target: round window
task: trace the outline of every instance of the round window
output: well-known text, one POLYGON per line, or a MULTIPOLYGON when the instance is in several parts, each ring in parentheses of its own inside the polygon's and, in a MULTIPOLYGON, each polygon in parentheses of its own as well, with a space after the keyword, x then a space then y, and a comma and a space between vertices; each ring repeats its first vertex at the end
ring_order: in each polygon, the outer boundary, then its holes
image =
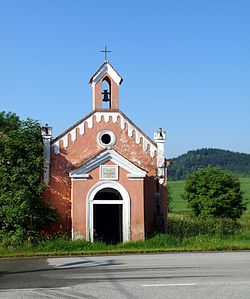
POLYGON ((110 144, 111 140, 111 136, 108 134, 106 133, 102 135, 101 138, 102 143, 106 144, 106 145, 110 144))
POLYGON ((112 131, 106 130, 101 132, 100 132, 97 137, 97 140, 99 144, 103 147, 113 146, 114 145, 116 141, 116 137, 114 133, 112 131))

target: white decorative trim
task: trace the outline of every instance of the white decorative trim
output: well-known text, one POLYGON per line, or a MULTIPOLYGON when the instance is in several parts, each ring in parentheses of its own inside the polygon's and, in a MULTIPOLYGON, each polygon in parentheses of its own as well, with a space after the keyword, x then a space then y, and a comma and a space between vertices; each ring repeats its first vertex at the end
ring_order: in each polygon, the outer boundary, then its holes
POLYGON ((71 139, 73 142, 76 141, 76 129, 75 128, 68 133, 71 135, 71 139))
POLYGON ((98 72, 92 79, 92 87, 98 83, 104 76, 107 73, 115 82, 118 86, 120 84, 122 79, 119 75, 107 61, 103 66, 98 72))
POLYGON ((158 177, 160 177, 159 183, 162 184, 163 184, 166 176, 165 170, 166 172, 165 157, 165 148, 166 132, 161 128, 156 132, 154 134, 154 139, 157 145, 158 150, 157 151, 157 173, 158 177))
POLYGON ((140 144, 142 136, 137 130, 136 133, 136 144, 140 144))
POLYGON ((149 143, 144 137, 143 140, 143 150, 146 151, 149 143))
POLYGON ((133 136, 133 133, 134 129, 132 125, 130 124, 128 124, 128 136, 131 137, 133 136))
POLYGON ((121 120, 120 125, 121 123, 121 128, 123 131, 126 127, 127 122, 126 121, 122 116, 121 120))
POLYGON ((84 125, 85 123, 84 122, 80 124, 77 128, 79 129, 79 133, 82 135, 84 135, 85 131, 85 126, 84 125))
POLYGON ((110 116, 109 114, 104 114, 104 120, 107 124, 109 122, 110 116))
POLYGON ((63 136, 52 145, 56 154, 59 154, 60 150, 59 146, 59 142, 63 140, 63 146, 67 148, 69 144, 68 139, 68 135, 71 134, 71 139, 74 143, 77 139, 76 130, 79 130, 80 135, 85 135, 85 122, 88 128, 92 128, 94 125, 94 117, 99 124, 104 118, 105 123, 109 123, 111 120, 114 124, 118 122, 118 115, 120 118, 120 126, 122 130, 126 130, 125 129, 127 125, 128 131, 128 136, 131 137, 135 136, 135 140, 136 144, 142 144, 143 150, 147 151, 149 145, 149 152, 152 159, 156 154, 157 148, 149 139, 144 136, 140 130, 131 123, 118 112, 101 112, 97 111, 88 118, 83 121, 70 131, 63 136))
POLYGON ((92 106, 95 110, 96 109, 95 104, 96 104, 95 97, 95 84, 92 83, 91 85, 92 89, 92 106))
POLYGON ((59 154, 60 152, 60 148, 59 141, 58 141, 54 143, 53 146, 53 147, 55 154, 59 154))
POLYGON ((74 170, 69 173, 69 177, 74 178, 82 178, 92 170, 109 161, 111 161, 115 164, 126 170, 127 172, 137 178, 139 177, 143 179, 146 175, 146 171, 142 170, 113 150, 105 150, 107 151, 101 153, 91 160, 77 169, 74 170))
POLYGON ((113 68, 110 64, 106 65, 108 66, 108 73, 113 80, 114 80, 117 85, 119 85, 120 84, 122 79, 118 74, 113 68))
POLYGON ((127 174, 127 177, 130 179, 138 179, 142 180, 144 177, 142 175, 138 174, 127 174))
POLYGON ((96 120, 99 124, 100 123, 102 118, 103 116, 104 118, 104 120, 107 124, 110 120, 110 116, 112 119, 113 123, 116 123, 118 120, 119 113, 115 112, 97 112, 94 114, 96 118, 96 120))
POLYGON ((100 123, 102 118, 102 113, 97 112, 96 114, 95 112, 96 122, 100 123))
POLYGON ((152 144, 150 144, 150 156, 153 158, 155 155, 155 150, 156 152, 155 147, 152 146, 152 144))
POLYGON ((89 117, 86 121, 88 125, 88 128, 92 128, 93 126, 93 115, 89 117))
POLYGON ((68 134, 66 135, 62 138, 63 144, 64 147, 67 148, 69 144, 68 139, 68 134))
POLYGON ((112 119, 113 123, 117 123, 118 121, 118 115, 120 114, 116 113, 112 113, 112 119))
POLYGON ((99 132, 97 136, 97 141, 101 147, 102 146, 103 148, 112 147, 116 142, 116 136, 113 131, 108 130, 104 130, 100 132, 99 132), (103 135, 104 135, 107 134, 110 136, 110 142, 106 144, 101 140, 103 135))
MULTIPOLYGON (((71 220, 74 219, 74 214, 73 203, 74 187, 73 180, 71 177, 71 220)), ((80 234, 75 234, 75 236, 74 235, 73 225, 71 225, 71 236, 72 240, 75 238, 77 239, 79 235, 80 234)))
MULTIPOLYGON (((117 182, 113 181, 101 181, 92 187, 88 193, 86 199, 86 239, 92 242, 94 241, 94 233, 93 231, 94 227, 93 218, 94 204, 122 204, 123 206, 122 224, 123 228, 122 230, 123 234, 123 242, 127 242, 130 241, 130 197, 128 192, 122 185, 117 182), (116 200, 108 201, 110 200, 104 201, 94 200, 96 194, 100 191, 106 188, 111 188, 117 190, 121 194, 122 200, 116 200)), ((74 231, 73 234, 74 236, 74 231)))
POLYGON ((100 165, 100 172, 99 177, 100 175, 100 180, 118 180, 119 178, 119 172, 118 172, 119 170, 118 165, 100 165), (115 171, 115 177, 111 178, 109 177, 105 177, 104 172, 105 168, 106 170, 109 169, 114 169, 115 171))

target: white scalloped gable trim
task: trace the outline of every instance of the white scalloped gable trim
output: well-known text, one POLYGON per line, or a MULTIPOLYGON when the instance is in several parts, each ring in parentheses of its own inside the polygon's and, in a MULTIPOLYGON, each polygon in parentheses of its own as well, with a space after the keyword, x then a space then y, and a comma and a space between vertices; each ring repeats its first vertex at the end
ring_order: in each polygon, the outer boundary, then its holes
POLYGON ((120 119, 120 128, 124 131, 127 125, 128 129, 128 135, 131 139, 135 133, 135 138, 136 144, 141 144, 144 151, 146 152, 149 146, 150 155, 153 159, 158 148, 144 136, 143 133, 130 122, 124 116, 118 112, 106 112, 96 112, 83 121, 55 142, 52 142, 52 146, 55 153, 58 154, 60 153, 60 147, 59 145, 61 141, 65 149, 69 146, 69 139, 70 137, 73 143, 77 140, 77 136, 76 131, 78 129, 81 135, 85 135, 85 123, 90 130, 94 125, 94 116, 97 123, 101 123, 102 119, 107 123, 111 120, 113 123, 117 123, 119 115, 120 119))

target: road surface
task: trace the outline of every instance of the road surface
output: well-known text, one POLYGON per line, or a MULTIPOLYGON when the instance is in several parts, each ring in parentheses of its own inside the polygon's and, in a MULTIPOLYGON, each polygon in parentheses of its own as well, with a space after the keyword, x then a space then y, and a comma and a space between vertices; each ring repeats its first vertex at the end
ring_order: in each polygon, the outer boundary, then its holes
POLYGON ((72 257, 5 259, 0 259, 0 298, 93 298, 125 298, 129 299, 138 298, 193 298, 216 298, 221 299, 225 298, 250 299, 250 252, 211 252, 209 253, 178 253, 110 256, 92 256, 86 257, 76 256, 72 257))

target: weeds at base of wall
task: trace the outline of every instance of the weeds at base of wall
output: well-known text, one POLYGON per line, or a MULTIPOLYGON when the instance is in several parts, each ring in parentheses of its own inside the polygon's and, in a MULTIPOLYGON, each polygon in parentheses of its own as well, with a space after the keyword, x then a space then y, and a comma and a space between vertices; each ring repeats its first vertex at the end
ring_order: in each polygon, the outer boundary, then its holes
POLYGON ((129 242, 121 244, 110 245, 100 242, 91 243, 85 240, 78 240, 72 241, 67 237, 60 235, 50 239, 44 239, 35 244, 26 243, 20 246, 6 246, 0 245, 0 256, 4 257, 11 256, 38 256, 61 255, 83 255, 114 254, 145 253, 168 252, 193 251, 238 250, 250 250, 250 213, 243 215, 239 223, 226 219, 208 220, 193 218, 189 216, 172 214, 169 217, 169 234, 158 234, 144 241, 129 242))
POLYGON ((227 218, 217 218, 211 217, 207 218, 197 217, 186 215, 180 215, 170 214, 168 220, 168 234, 177 237, 183 238, 190 237, 194 237, 202 235, 209 236, 217 236, 221 237, 231 235, 239 234, 243 230, 243 226, 238 221, 227 218))

